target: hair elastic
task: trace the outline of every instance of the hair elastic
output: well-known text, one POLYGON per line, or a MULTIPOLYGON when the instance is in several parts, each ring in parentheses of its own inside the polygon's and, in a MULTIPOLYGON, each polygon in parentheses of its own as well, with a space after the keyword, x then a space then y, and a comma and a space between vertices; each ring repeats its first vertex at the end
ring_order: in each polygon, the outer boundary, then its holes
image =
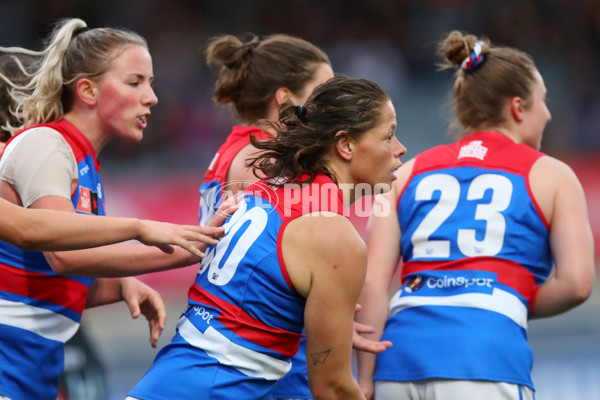
POLYGON ((244 43, 243 48, 244 48, 243 55, 244 58, 248 57, 252 55, 254 50, 258 45, 258 42, 246 42, 248 43, 244 43))
POLYGON ((473 50, 469 56, 465 58, 461 64, 461 68, 467 73, 471 72, 475 69, 482 63, 484 59, 484 55, 482 53, 482 41, 477 40, 474 45, 473 50))
POLYGON ((85 32, 91 29, 89 28, 86 26, 87 27, 82 27, 77 29, 73 32, 72 37, 74 38, 80 34, 85 32))
POLYGON ((295 113, 299 120, 304 123, 305 121, 306 123, 306 108, 302 105, 296 105, 295 108, 295 113))

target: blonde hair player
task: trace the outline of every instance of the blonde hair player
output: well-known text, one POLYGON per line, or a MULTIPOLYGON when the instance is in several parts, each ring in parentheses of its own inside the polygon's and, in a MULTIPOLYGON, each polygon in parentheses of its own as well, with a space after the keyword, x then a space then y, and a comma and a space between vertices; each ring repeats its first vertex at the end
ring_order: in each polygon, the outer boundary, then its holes
MULTIPOLYGON (((152 88, 153 72, 151 59, 145 40, 136 33, 122 29, 104 28, 88 29, 80 18, 59 21, 48 38, 46 47, 40 52, 19 48, 0 47, 0 51, 11 54, 27 54, 40 59, 25 83, 13 82, 5 75, 0 78, 12 84, 11 97, 15 105, 15 116, 21 125, 9 127, 12 133, 0 160, 0 198, 30 208, 104 215, 104 195, 97 156, 105 145, 115 137, 139 142, 147 125, 151 107, 158 102, 152 88)), ((0 241, 0 348, 0 394, 14 400, 23 398, 56 399, 58 378, 63 368, 64 344, 77 330, 84 308, 121 301, 126 302, 134 319, 143 314, 149 320, 151 345, 155 347, 165 322, 165 309, 160 294, 138 280, 127 276, 185 266, 198 262, 201 258, 178 247, 168 254, 153 247, 118 244, 66 252, 30 252, 0 241), (44 359, 43 369, 39 365, 39 359, 44 359)), ((214 238, 207 236, 197 246, 201 252, 208 243, 216 243, 214 238)), ((213 237, 220 229, 204 228, 203 232, 213 237)))

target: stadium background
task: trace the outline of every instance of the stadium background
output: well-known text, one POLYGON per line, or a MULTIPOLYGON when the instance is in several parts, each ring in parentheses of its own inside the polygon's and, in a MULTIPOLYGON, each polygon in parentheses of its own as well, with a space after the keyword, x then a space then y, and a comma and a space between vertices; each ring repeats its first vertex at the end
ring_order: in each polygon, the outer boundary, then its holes
MULTIPOLYGON (((542 150, 571 164, 584 185, 599 259, 600 239, 600 2, 596 0, 391 0, 352 1, 334 0, 128 0, 1 0, 0 5, 0 45, 39 49, 50 23, 61 17, 81 17, 90 27, 113 26, 129 28, 142 34, 148 41, 154 64, 155 88, 159 99, 141 143, 112 142, 100 154, 109 215, 132 216, 182 223, 197 223, 198 188, 208 163, 234 123, 226 108, 213 106, 211 99, 214 78, 203 62, 203 47, 209 37, 224 33, 243 34, 249 32, 261 35, 280 32, 300 36, 320 46, 329 54, 335 72, 374 80, 391 94, 398 114, 398 137, 408 149, 405 161, 430 146, 452 140, 447 133, 448 111, 445 106, 452 79, 450 72, 436 72, 435 45, 446 31, 460 29, 490 37, 495 44, 514 46, 532 54, 547 84, 549 107, 553 117, 545 132, 542 150)), ((534 352, 534 376, 538 400, 600 399, 600 295, 595 291, 590 301, 563 316, 530 322, 530 339, 534 352)), ((105 368, 107 399, 122 399, 151 363, 156 351, 148 347, 146 322, 130 320, 124 305, 115 305, 87 311, 83 325, 105 368)), ((169 322, 158 347, 170 341, 178 315, 185 308, 186 292, 196 271, 196 266, 142 277, 162 293, 169 309, 169 322)), ((357 227, 364 229, 364 220, 356 218, 357 227)))

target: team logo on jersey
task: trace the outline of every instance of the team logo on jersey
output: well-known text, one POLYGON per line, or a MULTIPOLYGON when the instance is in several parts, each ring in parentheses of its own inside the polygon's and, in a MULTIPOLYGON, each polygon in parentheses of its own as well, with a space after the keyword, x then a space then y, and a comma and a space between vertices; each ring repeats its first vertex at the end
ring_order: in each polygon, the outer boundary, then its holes
POLYGON ((488 150, 488 148, 482 145, 482 141, 478 140, 469 143, 461 147, 459 152, 458 159, 469 157, 467 158, 476 158, 480 160, 484 159, 488 150))
POLYGON ((410 276, 409 276, 406 284, 404 288, 405 292, 412 293, 417 291, 422 288, 425 282, 425 280, 422 275, 412 275, 410 276))
POLYGON ((79 188, 79 197, 76 209, 76 211, 92 214, 98 215, 98 193, 94 192, 88 188, 81 186, 79 188))

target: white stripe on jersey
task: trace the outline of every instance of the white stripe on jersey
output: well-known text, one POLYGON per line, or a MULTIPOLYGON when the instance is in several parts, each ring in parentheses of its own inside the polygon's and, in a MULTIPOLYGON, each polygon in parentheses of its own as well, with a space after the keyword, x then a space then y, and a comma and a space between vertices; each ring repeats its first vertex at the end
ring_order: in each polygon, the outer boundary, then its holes
POLYGON ((3 311, 0 315, 0 324, 6 325, 26 330, 48 339, 64 343, 74 335, 79 327, 79 323, 67 317, 44 308, 40 308, 22 303, 0 299, 0 307, 3 311))
POLYGON ((491 311, 505 315, 526 330, 528 326, 527 316, 528 311, 524 304, 514 295, 498 288, 494 288, 492 294, 475 293, 471 293, 448 296, 420 296, 416 295, 400 296, 403 290, 399 290, 390 301, 390 317, 401 311, 409 308, 423 306, 448 306, 474 308, 482 309, 491 311))
POLYGON ((291 362, 284 361, 250 349, 243 347, 232 342, 218 331, 210 326, 203 333, 196 328, 186 317, 182 317, 178 322, 177 326, 179 334, 191 345, 201 349, 211 356, 217 359, 221 364, 233 367, 247 376, 262 378, 269 380, 277 380, 282 378, 291 368, 291 362))

